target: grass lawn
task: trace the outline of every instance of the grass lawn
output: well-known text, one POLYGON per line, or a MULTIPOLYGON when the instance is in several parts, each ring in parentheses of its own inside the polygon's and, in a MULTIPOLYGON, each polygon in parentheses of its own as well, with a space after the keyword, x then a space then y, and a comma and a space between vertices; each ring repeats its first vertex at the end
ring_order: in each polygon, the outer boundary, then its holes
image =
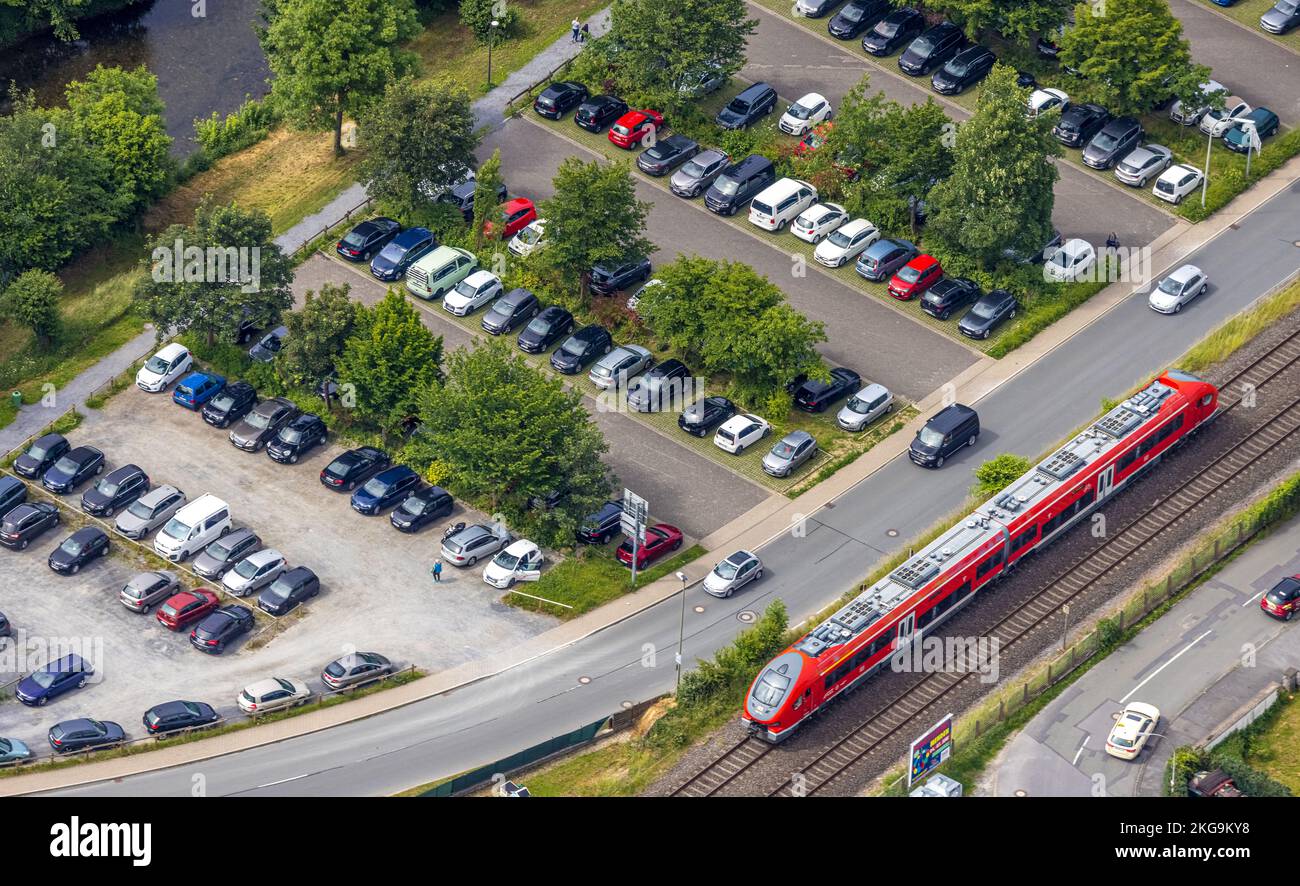
POLYGON ((1293 794, 1300 795, 1300 759, 1294 751, 1300 745, 1300 706, 1295 695, 1283 694, 1277 703, 1277 713, 1268 726, 1251 736, 1246 762, 1288 787, 1293 794))
POLYGON ((1260 17, 1274 5, 1273 0, 1236 0, 1231 7, 1220 6, 1207 0, 1198 0, 1209 9, 1245 25, 1248 29, 1264 38, 1273 40, 1296 52, 1300 52, 1300 28, 1294 29, 1285 35, 1275 35, 1263 30, 1259 24, 1260 17))
POLYGON ((503 601, 521 608, 544 612, 564 618, 576 617, 626 593, 646 585, 696 559, 706 552, 701 546, 695 545, 644 571, 638 572, 635 587, 630 580, 630 570, 616 561, 612 553, 616 546, 612 541, 607 549, 582 549, 575 555, 555 565, 535 583, 519 588, 523 593, 568 605, 570 609, 551 605, 514 592, 506 594, 503 601))

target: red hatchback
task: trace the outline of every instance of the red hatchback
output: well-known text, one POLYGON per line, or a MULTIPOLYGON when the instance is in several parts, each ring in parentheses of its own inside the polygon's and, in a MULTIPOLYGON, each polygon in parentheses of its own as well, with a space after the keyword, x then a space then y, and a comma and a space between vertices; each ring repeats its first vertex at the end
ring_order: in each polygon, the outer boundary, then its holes
POLYGON ((891 296, 900 300, 909 300, 925 293, 934 283, 943 278, 944 274, 939 261, 931 255, 923 254, 913 259, 893 276, 888 285, 888 291, 891 296))
MULTIPOLYGON (((528 198, 514 198, 501 205, 500 209, 505 219, 504 233, 501 239, 509 239, 538 218, 535 204, 528 198)), ((484 224, 484 237, 492 237, 494 227, 493 222, 489 221, 484 224)))
POLYGON ((193 591, 185 591, 172 595, 158 610, 156 615, 158 622, 170 630, 178 631, 204 617, 217 608, 220 598, 215 592, 205 589, 197 589, 193 591))
POLYGON ((659 111, 647 110, 630 111, 619 118, 608 131, 607 137, 610 142, 624 149, 633 149, 642 145, 642 140, 649 134, 656 133, 663 125, 663 115, 659 111))
POLYGON ((1291 620, 1300 609, 1300 575, 1295 575, 1281 580, 1261 598, 1261 608, 1266 614, 1284 620, 1291 620))
MULTIPOLYGON (((640 570, 667 552, 678 550, 682 546, 683 536, 679 529, 669 524, 659 523, 646 528, 646 542, 638 546, 637 555, 637 565, 640 570)), ((617 550, 616 555, 620 563, 630 567, 632 562, 632 544, 630 539, 623 542, 617 550)))

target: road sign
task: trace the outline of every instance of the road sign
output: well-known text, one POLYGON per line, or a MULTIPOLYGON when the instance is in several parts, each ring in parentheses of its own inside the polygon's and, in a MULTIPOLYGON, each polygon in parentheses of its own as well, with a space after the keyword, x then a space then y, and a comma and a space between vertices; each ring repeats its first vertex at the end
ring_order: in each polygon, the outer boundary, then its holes
POLYGON ((911 744, 908 780, 908 787, 938 767, 951 755, 953 747, 953 716, 951 712, 911 744))
POLYGON ((623 513, 621 519, 621 528, 623 533, 630 537, 634 537, 643 544, 646 540, 646 525, 648 521, 648 502, 625 487, 623 499, 623 513))

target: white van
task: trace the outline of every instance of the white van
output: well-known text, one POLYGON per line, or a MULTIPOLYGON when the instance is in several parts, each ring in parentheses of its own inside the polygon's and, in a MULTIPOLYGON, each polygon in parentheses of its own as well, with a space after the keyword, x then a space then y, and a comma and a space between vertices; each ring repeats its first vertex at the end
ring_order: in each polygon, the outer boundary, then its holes
POLYGON ((154 546, 156 553, 172 562, 180 562, 197 553, 213 541, 228 533, 232 527, 229 507, 225 502, 207 493, 179 510, 155 538, 154 546))
POLYGON ((818 201, 818 192, 814 186, 802 180, 784 178, 766 188, 753 199, 750 210, 749 221, 759 227, 769 231, 779 231, 784 229, 788 223, 796 218, 806 209, 818 201))

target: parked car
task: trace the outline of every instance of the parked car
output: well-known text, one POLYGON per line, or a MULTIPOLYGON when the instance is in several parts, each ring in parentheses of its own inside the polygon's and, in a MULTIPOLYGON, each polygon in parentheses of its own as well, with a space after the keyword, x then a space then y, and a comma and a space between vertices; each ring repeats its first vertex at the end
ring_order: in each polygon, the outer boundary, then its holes
POLYGON ((586 86, 572 81, 561 81, 549 84, 534 100, 533 107, 538 115, 555 120, 561 119, 564 114, 586 101, 589 94, 586 86))
POLYGON ((806 181, 788 178, 783 178, 756 194, 751 202, 748 220, 757 227, 769 231, 781 231, 802 212, 817 201, 818 195, 816 188, 806 181))
POLYGON ((1152 191, 1155 196, 1167 202, 1178 204, 1188 195, 1200 187, 1204 176, 1201 170, 1186 164, 1174 164, 1167 169, 1157 179, 1152 191))
POLYGON ((528 353, 543 353, 564 336, 570 334, 574 325, 574 318, 568 310, 558 306, 551 306, 544 309, 527 324, 517 337, 517 344, 520 349, 528 353))
POLYGON ((589 544, 606 544, 621 532, 623 506, 620 501, 609 501, 604 504, 599 511, 585 518, 579 526, 575 533, 577 541, 589 544))
POLYGON ((1261 16, 1259 22, 1262 29, 1272 34, 1283 35, 1300 25, 1300 3, 1295 0, 1276 0, 1275 5, 1261 16))
POLYGON ((623 387, 628 381, 653 366, 653 358, 649 351, 639 345, 624 345, 616 348, 595 363, 588 375, 589 380, 599 388, 606 389, 623 387))
POLYGON ((734 214, 776 179, 775 166, 769 159, 753 153, 738 163, 729 165, 718 175, 705 193, 705 207, 720 215, 729 216, 734 214))
POLYGON ((637 159, 637 167, 647 174, 656 177, 665 175, 695 157, 700 151, 700 146, 697 142, 682 134, 674 134, 658 140, 643 151, 637 159))
POLYGON ((1033 90, 1027 102, 1026 115, 1031 118, 1037 117, 1054 109, 1062 111, 1069 105, 1069 95, 1062 90, 1053 88, 1042 88, 1033 90))
POLYGON ((84 688, 90 678, 94 676, 95 670, 91 663, 75 653, 69 653, 36 669, 18 682, 15 691, 16 698, 25 706, 41 706, 73 690, 84 688))
POLYGON ((201 414, 205 422, 215 427, 224 429, 232 423, 240 420, 257 405, 258 400, 255 389, 248 382, 240 381, 226 386, 202 407, 201 414))
POLYGON ((921 254, 911 260, 894 274, 887 287, 888 294, 899 300, 910 300, 925 293, 929 288, 943 278, 944 274, 939 260, 927 254, 921 254))
POLYGON ((328 430, 323 420, 317 414, 303 413, 296 416, 277 431, 275 438, 268 443, 266 449, 269 458, 279 463, 294 464, 305 454, 313 448, 326 442, 328 437, 328 430))
POLYGON ((753 414, 740 413, 722 423, 718 428, 714 436, 714 443, 718 448, 735 455, 739 455, 749 446, 761 441, 771 430, 769 422, 753 414))
MULTIPOLYGON (((1184 126, 1190 126, 1198 124, 1206 112, 1210 109, 1210 105, 1205 102, 1185 102, 1180 99, 1173 102, 1169 110, 1169 119, 1175 123, 1184 126)), ((1227 93, 1226 86, 1211 79, 1199 85, 1200 96, 1207 101, 1212 96, 1218 93, 1227 93)))
POLYGON ((32 757, 32 752, 26 744, 15 738, 0 738, 0 766, 6 766, 28 760, 32 757))
POLYGON ((113 470, 97 482, 95 486, 85 492, 81 500, 81 509, 89 515, 107 518, 113 517, 116 512, 129 505, 150 490, 150 479, 143 469, 133 464, 129 464, 113 470))
POLYGON ((211 373, 193 372, 181 379, 173 392, 173 402, 191 410, 198 411, 224 388, 226 380, 223 376, 211 373))
MULTIPOLYGON (((1254 125, 1256 133, 1261 140, 1276 134, 1280 126, 1279 116, 1268 108, 1256 107, 1244 116, 1243 120, 1248 121, 1254 125)), ((1237 122, 1227 129, 1221 138, 1226 148, 1239 153, 1246 153, 1251 149, 1250 142, 1242 122, 1237 122)))
POLYGON ((838 268, 855 259, 868 248, 880 239, 880 231, 867 219, 854 219, 836 228, 814 251, 814 259, 822 265, 833 268, 838 268))
POLYGON ((503 290, 502 280, 490 271, 478 270, 470 274, 456 286, 454 290, 446 294, 443 303, 444 310, 455 316, 466 316, 495 299, 503 290))
POLYGON ((493 335, 501 335, 512 331, 522 323, 535 317, 541 310, 540 302, 531 291, 521 288, 516 288, 497 299, 481 319, 481 328, 493 335))
POLYGON ((909 449, 909 458, 915 463, 924 467, 941 468, 946 461, 963 446, 974 446, 980 432, 980 424, 977 412, 964 404, 951 404, 930 418, 922 429, 918 431, 909 449))
POLYGON ((893 411, 894 401, 892 393, 881 384, 871 383, 858 390, 837 413, 837 424, 845 430, 855 432, 864 430, 867 426, 881 417, 893 411))
POLYGON ((919 249, 912 242, 896 238, 878 240, 864 251, 855 264, 855 270, 861 277, 874 282, 882 282, 920 255, 919 249))
POLYGON ((543 560, 543 553, 536 544, 526 539, 521 539, 513 542, 497 554, 484 570, 482 576, 485 583, 502 590, 509 589, 518 581, 536 581, 540 579, 543 560))
POLYGON ((786 134, 801 137, 817 125, 833 118, 834 112, 830 102, 820 93, 813 92, 805 95, 790 105, 778 121, 778 128, 786 134))
POLYGON ((1148 144, 1133 149, 1115 165, 1114 174, 1118 180, 1128 185, 1146 188, 1147 182, 1165 170, 1172 161, 1172 153, 1169 149, 1157 144, 1148 144))
POLYGON ((713 182, 730 164, 730 158, 723 152, 716 149, 707 149, 698 153, 675 172, 669 182, 670 190, 679 197, 693 198, 698 196, 709 188, 713 182))
POLYGON ((1082 152, 1082 159, 1085 165, 1098 169, 1108 169, 1138 146, 1145 133, 1139 121, 1132 117, 1117 117, 1110 120, 1089 140, 1082 152))
POLYGON ((434 521, 451 514, 454 508, 454 500, 451 494, 439 486, 426 486, 413 491, 390 513, 390 523, 398 530, 404 532, 415 532, 434 521))
POLYGON ((1282 579, 1278 582, 1261 598, 1260 607, 1268 615, 1287 621, 1291 620, 1300 609, 1300 575, 1293 575, 1282 579))
POLYGON ((232 531, 208 544, 195 559, 192 568, 195 573, 204 578, 211 580, 220 580, 228 570, 261 548, 262 544, 260 537, 249 528, 241 528, 232 531))
POLYGON ((284 326, 279 326, 268 332, 249 349, 249 356, 255 363, 272 363, 283 347, 283 343, 288 334, 288 329, 284 326))
MULTIPOLYGON (((477 191, 477 182, 472 174, 468 179, 437 195, 436 202, 440 204, 449 206, 459 212, 466 223, 473 221, 475 195, 477 191)), ((503 203, 507 200, 508 194, 506 186, 502 183, 498 185, 496 197, 497 204, 503 203)))
POLYGON ((1021 251, 1021 247, 1009 246, 1003 249, 1002 254, 1008 260, 1024 265, 1042 264, 1058 251, 1065 241, 1059 230, 1053 228, 1046 242, 1036 249, 1021 251))
POLYGON ((749 583, 762 578, 763 566, 759 556, 747 550, 738 550, 719 562, 706 577, 703 583, 704 591, 715 597, 728 598, 749 583))
POLYGON ((861 377, 856 371, 838 366, 830 371, 830 379, 826 381, 807 379, 795 389, 792 396, 794 405, 805 412, 818 413, 825 411, 829 406, 856 390, 861 384, 861 377))
POLYGON ((836 39, 847 40, 856 38, 865 30, 880 21, 893 8, 888 0, 850 0, 828 23, 828 33, 836 39))
POLYGON ((931 84, 935 92, 944 95, 957 95, 980 82, 988 75, 997 60, 993 52, 985 47, 977 44, 965 48, 957 53, 932 75, 931 84))
POLYGON ((14 477, 0 476, 0 518, 2 518, 12 510, 27 501, 27 487, 22 481, 14 477))
POLYGON ((293 707, 308 700, 311 695, 309 688, 302 682, 288 678, 272 677, 246 686, 237 697, 237 702, 241 711, 247 714, 262 714, 293 707))
POLYGON ((208 615, 193 628, 190 634, 191 645, 203 652, 216 655, 224 653, 230 644, 239 637, 251 631, 255 624, 254 611, 246 606, 235 604, 227 604, 208 615))
POLYGON ((178 700, 152 706, 143 716, 143 723, 149 735, 161 735, 211 725, 221 718, 208 703, 178 700))
POLYGON ((796 218, 791 226, 791 232, 800 239, 817 245, 842 225, 849 221, 849 216, 843 205, 827 202, 818 202, 807 208, 796 218))
POLYGON ((728 78, 725 72, 719 64, 707 61, 701 68, 683 74, 678 87, 678 93, 684 97, 698 99, 713 93, 726 84, 728 78))
POLYGON ((591 272, 590 289, 594 295, 612 295, 617 292, 626 291, 638 283, 643 282, 649 279, 652 269, 649 259, 640 257, 596 263, 591 272))
POLYGON ((971 338, 987 339, 998 325, 1015 317, 1018 310, 1018 303, 1012 294, 1005 290, 995 289, 980 297, 958 323, 958 331, 971 338))
POLYGON ((92 526, 78 529, 67 538, 48 557, 48 567, 55 572, 75 575, 85 566, 109 553, 109 540, 107 534, 97 527, 92 526))
POLYGON ((607 133, 608 141, 618 147, 626 149, 633 149, 639 146, 646 146, 647 141, 653 141, 657 133, 664 126, 664 120, 661 112, 649 109, 629 111, 616 120, 607 133))
POLYGON ((924 312, 940 320, 947 320, 956 310, 976 302, 983 294, 978 285, 974 281, 964 277, 945 277, 933 285, 921 298, 921 307, 924 312))
POLYGON ((1105 750, 1107 754, 1125 760, 1131 760, 1137 758, 1149 740, 1155 733, 1160 717, 1159 709, 1153 705, 1137 702, 1131 702, 1116 717, 1115 722, 1106 741, 1105 750))
POLYGON ((136 574, 124 585, 119 593, 119 601, 127 608, 137 613, 146 614, 153 606, 170 598, 179 590, 179 579, 174 573, 165 571, 148 571, 136 574))
POLYGON ((329 689, 338 690, 363 685, 374 681, 392 672, 394 667, 391 661, 384 656, 373 652, 355 652, 343 656, 329 663, 321 672, 321 680, 329 689))
POLYGON ((368 262, 402 230, 398 221, 385 217, 377 217, 358 224, 336 243, 336 252, 346 260, 354 262, 368 262))
POLYGON ((103 472, 105 461, 102 451, 92 446, 80 446, 65 453, 42 475, 41 484, 46 490, 57 495, 62 495, 71 492, 91 477, 103 472))
POLYGON ((509 535, 493 527, 483 524, 474 524, 450 532, 442 541, 440 552, 443 559, 455 566, 472 567, 481 560, 492 555, 509 543, 510 539, 509 535))
POLYGON ((262 591, 258 598, 257 604, 260 609, 274 616, 283 616, 305 601, 319 595, 320 583, 315 573, 307 567, 299 566, 282 573, 269 587, 262 591))
POLYGON ((173 342, 164 346, 147 361, 138 371, 136 377, 137 386, 147 392, 154 393, 163 391, 174 381, 182 377, 192 369, 193 359, 188 349, 181 345, 173 342))
POLYGON ((56 433, 49 433, 37 438, 14 462, 12 466, 16 474, 28 479, 36 479, 44 475, 55 462, 72 448, 66 438, 56 433))
POLYGON ((576 374, 584 369, 594 360, 609 353, 613 347, 612 337, 608 331, 599 325, 593 324, 580 329, 568 338, 551 354, 550 361, 552 368, 563 374, 576 374))
POLYGON ((1251 106, 1243 100, 1235 96, 1225 97, 1223 109, 1207 108, 1199 119, 1199 128, 1201 132, 1216 138, 1222 137, 1225 132, 1235 124, 1235 119, 1247 115, 1251 110, 1251 106))
POLYGON ((691 374, 686 365, 678 359, 671 359, 651 367, 627 389, 626 401, 629 407, 638 412, 654 412, 679 409, 690 400, 691 374))
POLYGON ((872 27, 862 40, 862 47, 869 54, 880 57, 888 56, 916 39, 926 28, 925 16, 919 10, 912 8, 899 8, 892 11, 872 27))
POLYGON ((773 111, 776 106, 778 96, 775 89, 767 83, 761 82, 749 85, 733 98, 715 117, 715 123, 725 130, 736 130, 745 129, 773 111))
POLYGON ((587 98, 578 108, 574 117, 574 123, 587 131, 598 133, 628 112, 629 108, 626 102, 612 95, 598 95, 587 98))
POLYGON ((1110 113, 1097 104, 1070 104, 1062 112, 1052 132, 1059 142, 1068 147, 1081 148, 1112 119, 1110 113))
POLYGON ((526 257, 545 245, 545 220, 540 218, 532 221, 510 239, 507 246, 510 253, 521 258, 526 257))
POLYGON ((164 526, 154 539, 154 549, 157 554, 172 562, 179 562, 200 551, 213 541, 227 534, 231 528, 230 508, 224 501, 210 494, 205 494, 181 508, 164 526))
POLYGON ((57 723, 48 730, 47 739, 51 747, 56 754, 108 749, 123 744, 126 740, 126 734, 118 723, 111 721, 101 721, 88 718, 78 718, 57 723))
POLYGON ((960 27, 949 21, 944 21, 931 27, 915 39, 899 57, 898 66, 906 74, 913 76, 920 76, 931 73, 953 56, 966 45, 967 40, 960 27))
MULTIPOLYGON (((536 207, 533 201, 526 198, 518 197, 507 201, 501 205, 499 210, 503 223, 501 239, 508 240, 538 219, 536 207)), ((491 238, 496 234, 493 220, 487 220, 484 225, 484 238, 491 238)))
POLYGON ((1183 307, 1195 298, 1205 294, 1208 289, 1208 279, 1204 272, 1195 265, 1185 264, 1163 278, 1152 291, 1148 299, 1149 307, 1160 313, 1173 314, 1179 313, 1183 307))
POLYGON ((0 544, 12 549, 25 550, 33 540, 60 523, 60 511, 53 503, 38 501, 21 504, 7 512, 0 523, 0 544))
POLYGON ((1080 238, 1074 238, 1067 241, 1051 255, 1044 265, 1044 272, 1047 279, 1058 282, 1074 282, 1085 277, 1096 262, 1096 252, 1090 243, 1080 238))
POLYGON ((414 227, 403 231, 386 244, 371 261, 369 267, 371 275, 382 281, 389 282, 401 279, 410 265, 437 246, 436 238, 429 229, 422 227, 414 227))
POLYGON ((765 473, 775 477, 788 477, 792 472, 816 455, 818 446, 817 441, 807 431, 797 430, 791 432, 775 444, 762 461, 762 467, 765 473))
POLYGON ((818 18, 824 16, 843 0, 797 0, 794 7, 795 15, 811 18, 818 18))
POLYGON ((418 486, 420 482, 419 474, 408 466, 399 464, 388 468, 374 476, 351 496, 351 506, 357 512, 366 515, 376 515, 399 502, 418 486))
POLYGON ((298 416, 299 412, 294 402, 282 397, 276 397, 260 402, 238 422, 232 428, 228 435, 231 444, 244 451, 257 452, 273 439, 281 428, 298 416))
POLYGON ((408 291, 423 300, 434 300, 450 292, 478 267, 478 259, 474 254, 464 249, 444 245, 436 248, 413 263, 407 271, 405 284, 408 291))
MULTIPOLYGON (((644 569, 651 563, 668 553, 676 551, 682 546, 683 535, 677 527, 664 523, 658 523, 645 528, 645 544, 638 544, 636 551, 637 569, 644 569)), ((632 540, 627 538, 616 550, 616 559, 624 565, 630 567, 633 561, 632 540)))
POLYGON ((200 588, 190 591, 181 591, 166 600, 158 610, 156 614, 157 621, 166 628, 173 631, 179 631, 204 618, 220 606, 220 598, 214 591, 200 588))
POLYGON ((699 438, 705 438, 716 428, 735 415, 737 411, 736 405, 726 397, 718 396, 710 396, 699 399, 684 409, 678 419, 679 428, 699 438))
POLYGON ((350 492, 376 474, 389 466, 391 461, 387 453, 374 447, 367 446, 347 451, 337 457, 321 471, 320 482, 328 488, 342 492, 350 492))
POLYGON ((233 596, 240 597, 248 596, 268 585, 287 569, 287 561, 283 554, 274 549, 263 549, 255 551, 236 563, 233 567, 224 573, 222 583, 225 590, 233 596))

